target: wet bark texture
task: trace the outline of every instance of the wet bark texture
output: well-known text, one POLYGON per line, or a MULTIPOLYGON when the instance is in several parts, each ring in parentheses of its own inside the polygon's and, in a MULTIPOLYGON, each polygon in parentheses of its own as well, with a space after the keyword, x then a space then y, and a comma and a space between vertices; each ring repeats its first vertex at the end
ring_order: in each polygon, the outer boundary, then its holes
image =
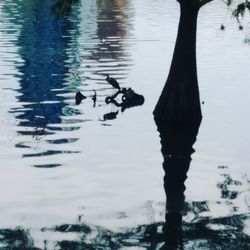
POLYGON ((170 125, 181 124, 192 124, 202 119, 197 76, 196 55, 196 40, 197 20, 199 8, 193 1, 180 1, 180 7, 181 11, 179 24, 176 42, 173 56, 170 71, 165 85, 154 111, 154 115, 156 123, 158 122, 170 125))

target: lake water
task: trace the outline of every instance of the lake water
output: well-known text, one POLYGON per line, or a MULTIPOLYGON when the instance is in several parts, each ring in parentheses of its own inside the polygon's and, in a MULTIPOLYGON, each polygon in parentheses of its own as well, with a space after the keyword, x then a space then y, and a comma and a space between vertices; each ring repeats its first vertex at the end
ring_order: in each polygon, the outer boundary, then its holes
MULTIPOLYGON (((178 26, 179 10, 177 1, 153 0, 82 0, 80 5, 74 5, 66 17, 51 9, 54 1, 50 0, 37 1, 29 0, 6 0, 0 2, 0 127, 1 131, 0 140, 0 249, 159 249, 165 242, 160 229, 164 222, 165 200, 160 139, 153 118, 152 112, 166 80, 171 60, 178 26), (124 88, 130 87, 145 98, 144 104, 124 110, 112 104, 105 104, 105 98, 115 93, 105 79, 107 73, 116 78, 124 88), (75 93, 79 90, 88 97, 79 106, 75 105, 75 93), (115 111, 116 119, 104 119, 103 115, 115 111), (94 89, 97 95, 96 104, 92 99, 94 89)), ((250 27, 249 17, 242 21, 244 29, 239 31, 237 21, 231 17, 230 11, 220 2, 215 1, 201 10, 198 22, 197 53, 198 75, 203 117, 186 183, 186 212, 183 218, 183 249, 248 249, 250 245, 250 157, 249 150, 250 134, 249 130, 250 118, 249 100, 250 96, 250 78, 249 69, 250 47, 249 43, 250 27), (220 30, 220 24, 225 24, 225 30, 220 30)))

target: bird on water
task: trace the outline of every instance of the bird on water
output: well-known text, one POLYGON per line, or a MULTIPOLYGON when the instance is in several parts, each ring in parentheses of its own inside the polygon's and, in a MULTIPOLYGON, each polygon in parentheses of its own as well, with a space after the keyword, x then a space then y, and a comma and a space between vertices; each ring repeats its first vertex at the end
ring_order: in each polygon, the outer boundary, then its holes
POLYGON ((119 90, 120 90, 120 88, 119 84, 116 79, 113 78, 108 75, 110 74, 107 74, 106 81, 115 88, 119 90))
POLYGON ((83 99, 86 99, 87 97, 83 95, 80 91, 78 91, 75 96, 75 101, 76 105, 79 105, 83 99))

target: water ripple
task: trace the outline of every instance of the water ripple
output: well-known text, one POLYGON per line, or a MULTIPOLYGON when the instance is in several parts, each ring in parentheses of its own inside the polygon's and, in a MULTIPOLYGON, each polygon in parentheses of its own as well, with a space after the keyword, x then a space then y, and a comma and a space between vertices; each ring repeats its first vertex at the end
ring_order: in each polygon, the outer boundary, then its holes
POLYGON ((23 158, 30 157, 41 157, 54 155, 63 154, 71 154, 80 153, 80 151, 74 151, 58 150, 49 150, 42 152, 38 153, 24 154, 22 156, 23 158))

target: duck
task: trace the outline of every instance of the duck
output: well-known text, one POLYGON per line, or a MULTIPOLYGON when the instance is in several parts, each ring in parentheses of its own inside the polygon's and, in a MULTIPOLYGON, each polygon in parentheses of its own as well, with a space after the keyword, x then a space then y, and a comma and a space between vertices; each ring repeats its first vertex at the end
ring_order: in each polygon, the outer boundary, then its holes
POLYGON ((82 100, 86 99, 87 97, 83 95, 80 91, 78 91, 75 96, 75 104, 78 105, 80 104, 82 100))
POLYGON ((117 80, 109 76, 109 74, 107 74, 106 81, 116 89, 120 90, 120 88, 119 84, 117 80))

